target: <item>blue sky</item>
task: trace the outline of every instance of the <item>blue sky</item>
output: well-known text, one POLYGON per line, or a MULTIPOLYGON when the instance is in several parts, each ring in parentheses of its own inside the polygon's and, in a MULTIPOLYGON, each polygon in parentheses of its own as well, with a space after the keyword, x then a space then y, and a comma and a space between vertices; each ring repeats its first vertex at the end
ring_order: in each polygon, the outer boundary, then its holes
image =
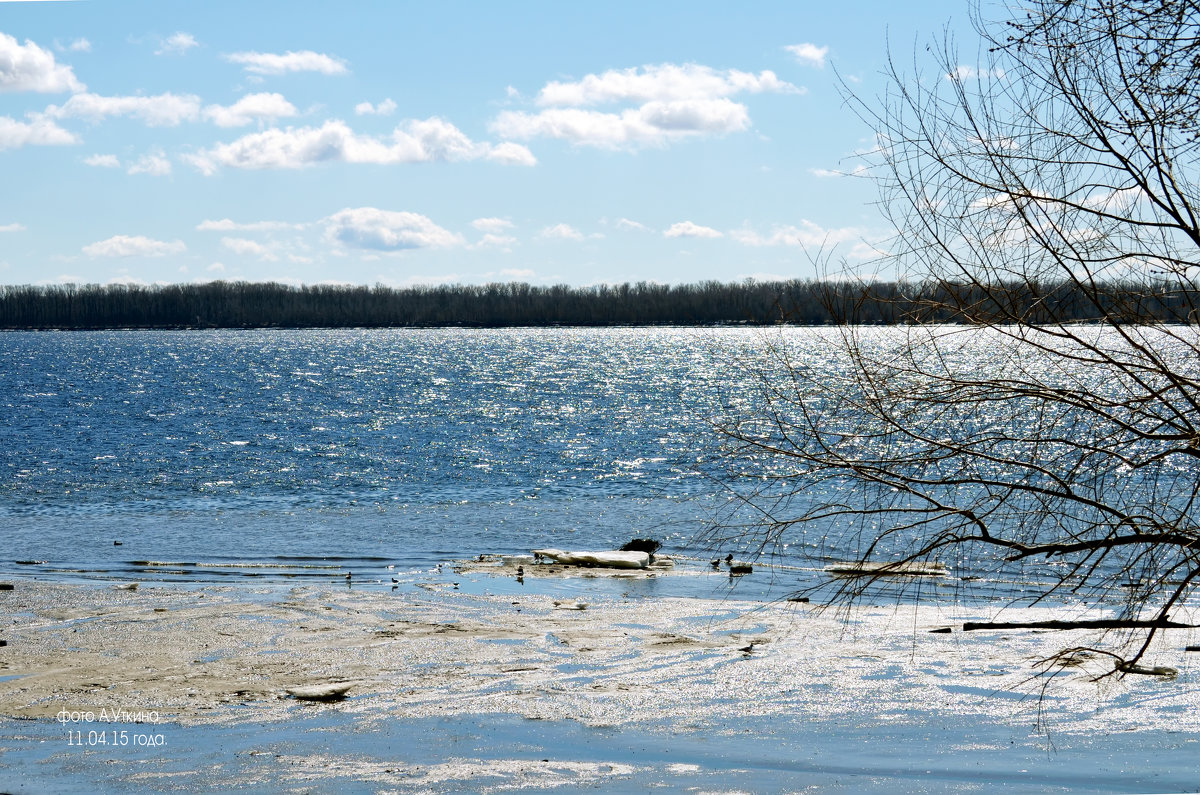
POLYGON ((810 258, 824 245, 856 264, 887 238, 869 181, 848 174, 873 137, 838 94, 835 68, 862 97, 881 93, 888 45, 903 63, 948 26, 968 31, 966 2, 694 2, 216 2, 0 1, 0 283, 161 283, 230 280, 403 285, 503 281, 574 284, 647 280, 669 283, 813 276, 810 258))

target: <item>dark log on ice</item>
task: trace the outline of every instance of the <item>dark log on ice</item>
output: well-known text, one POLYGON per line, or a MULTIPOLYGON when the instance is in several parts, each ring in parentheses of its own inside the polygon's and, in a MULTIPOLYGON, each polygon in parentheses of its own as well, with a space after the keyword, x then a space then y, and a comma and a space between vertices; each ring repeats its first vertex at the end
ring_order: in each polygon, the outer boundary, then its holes
POLYGON ((967 622, 963 624, 963 631, 982 630, 1037 629, 1065 630, 1072 629, 1123 629, 1164 628, 1194 628, 1198 625, 1185 624, 1164 619, 1144 620, 1114 619, 1099 619, 1095 620, 1077 620, 1073 621, 1059 620, 1020 622, 967 622))

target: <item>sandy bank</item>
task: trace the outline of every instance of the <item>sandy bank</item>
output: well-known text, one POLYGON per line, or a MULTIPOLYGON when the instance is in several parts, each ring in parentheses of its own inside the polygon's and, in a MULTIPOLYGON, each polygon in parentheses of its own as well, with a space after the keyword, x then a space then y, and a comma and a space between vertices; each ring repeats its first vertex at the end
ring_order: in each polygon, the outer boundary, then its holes
MULTIPOLYGON (((806 605, 669 598, 558 599, 536 592, 519 596, 470 594, 439 586, 394 593, 316 587, 241 589, 211 587, 195 590, 145 584, 133 591, 17 580, 14 591, 0 591, 6 646, 0 648, 0 715, 49 719, 60 711, 147 710, 183 724, 282 720, 298 709, 335 709, 368 720, 499 712, 528 718, 573 719, 592 726, 618 726, 644 721, 718 730, 741 717, 809 714, 822 720, 897 720, 917 712, 989 715, 1033 723, 1043 680, 1030 663, 1058 649, 1095 640, 1094 632, 929 633, 934 627, 995 617, 987 611, 928 606, 861 609, 848 620, 806 605), (346 700, 334 705, 302 704, 287 694, 288 688, 333 682, 353 683, 346 700)), ((1193 629, 1165 633, 1147 663, 1178 667, 1177 678, 1133 677, 1096 684, 1088 680, 1088 664, 1064 671, 1041 703, 1042 715, 1060 731, 1131 730, 1168 722, 1175 731, 1200 731, 1200 700, 1194 683, 1200 656, 1182 650, 1199 641, 1193 629)), ((1031 608, 1023 614, 1052 617, 1062 612, 1031 608)))

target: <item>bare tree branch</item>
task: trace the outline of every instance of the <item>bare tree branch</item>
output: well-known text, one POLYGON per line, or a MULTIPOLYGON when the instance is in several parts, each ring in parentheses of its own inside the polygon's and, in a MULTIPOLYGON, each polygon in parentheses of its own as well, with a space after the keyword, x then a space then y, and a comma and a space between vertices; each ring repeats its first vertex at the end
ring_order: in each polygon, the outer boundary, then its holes
MULTIPOLYGON (((982 574, 1036 567, 1035 585, 1025 604, 1068 595, 1117 610, 1119 616, 1069 625, 1137 631, 1118 640, 1113 672, 1134 671, 1169 612, 1192 596, 1200 573, 1200 337, 1197 310, 1200 231, 1200 5, 1159 0, 1026 0, 1010 7, 1011 20, 994 24, 976 13, 982 55, 968 68, 948 36, 907 74, 890 60, 887 92, 875 99, 846 93, 851 104, 877 131, 877 147, 867 156, 881 191, 880 208, 897 230, 886 257, 871 267, 895 273, 894 290, 830 291, 829 306, 844 325, 799 335, 783 332, 756 367, 760 394, 718 419, 735 497, 712 539, 736 536, 763 551, 787 543, 814 557, 900 566, 950 554, 982 574), (890 301, 895 327, 853 325, 869 293, 872 301, 890 301)), ((889 580, 879 573, 831 585, 846 604, 889 580)))

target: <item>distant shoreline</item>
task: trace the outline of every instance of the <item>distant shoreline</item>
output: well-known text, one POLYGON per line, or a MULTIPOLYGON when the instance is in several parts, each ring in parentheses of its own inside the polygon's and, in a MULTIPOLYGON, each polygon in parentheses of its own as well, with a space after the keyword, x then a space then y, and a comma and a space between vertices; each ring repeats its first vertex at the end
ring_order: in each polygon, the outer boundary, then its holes
POLYGON ((119 330, 403 328, 522 328, 674 327, 878 325, 963 322, 962 307, 969 307, 971 323, 986 322, 991 315, 1006 323, 1019 316, 1029 324, 1102 321, 1109 323, 1194 323, 1200 291, 1182 292, 1157 284, 1121 283, 1083 289, 1076 285, 1015 283, 983 286, 899 281, 804 280, 766 282, 748 281, 667 285, 644 282, 583 287, 530 285, 521 283, 406 287, 313 285, 300 287, 275 283, 224 282, 178 285, 0 285, 0 330, 119 330))
POLYGON ((138 331, 159 331, 272 330, 285 331, 308 330, 452 330, 589 329, 653 328, 674 329, 699 328, 759 328, 784 325, 798 328, 821 327, 834 324, 803 324, 754 322, 737 322, 685 323, 662 322, 594 323, 518 323, 499 325, 469 324, 465 323, 372 325, 368 324, 326 325, 302 325, 256 324, 218 326, 214 325, 120 325, 64 326, 51 325, 22 327, 14 326, 0 326, 0 333, 37 332, 138 331))

